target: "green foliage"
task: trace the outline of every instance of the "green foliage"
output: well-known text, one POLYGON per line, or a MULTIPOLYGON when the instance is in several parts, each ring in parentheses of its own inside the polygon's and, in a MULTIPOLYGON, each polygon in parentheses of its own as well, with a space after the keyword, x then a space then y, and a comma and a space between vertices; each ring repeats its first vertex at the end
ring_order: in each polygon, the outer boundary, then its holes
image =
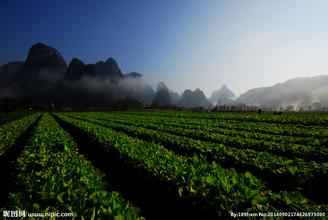
MULTIPOLYGON (((303 208, 298 211, 313 210, 321 210, 326 208, 305 199, 302 195, 297 192, 288 192, 274 193, 260 180, 256 178, 249 172, 242 174, 237 172, 233 169, 224 169, 215 162, 209 163, 204 154, 196 154, 202 152, 208 153, 212 152, 219 157, 223 155, 232 157, 234 155, 240 156, 240 164, 245 158, 244 166, 250 165, 250 162, 255 163, 261 170, 261 166, 269 171, 273 168, 283 170, 282 172, 289 173, 296 176, 296 171, 287 169, 293 164, 289 161, 284 166, 285 158, 281 158, 277 163, 273 159, 278 157, 265 153, 272 157, 269 157, 258 165, 256 159, 261 159, 255 156, 257 152, 253 151, 247 150, 242 154, 236 148, 232 151, 223 146, 209 145, 212 148, 201 147, 206 142, 192 142, 187 138, 183 138, 176 136, 171 136, 163 132, 147 130, 140 127, 121 125, 123 133, 107 128, 114 126, 119 127, 119 125, 112 122, 93 119, 92 115, 98 113, 86 113, 86 117, 82 120, 76 119, 72 117, 67 117, 77 114, 61 114, 60 117, 64 120, 78 128, 82 134, 90 136, 97 142, 102 145, 104 149, 110 149, 114 148, 119 151, 121 159, 128 161, 134 165, 136 170, 143 172, 145 176, 151 176, 155 182, 159 183, 166 187, 168 191, 176 195, 177 198, 188 201, 196 206, 201 206, 205 209, 219 215, 224 215, 234 210, 253 211, 266 211, 289 210, 298 206, 303 208), (165 140, 165 146, 174 143, 175 147, 188 148, 192 151, 199 149, 191 158, 175 154, 160 144, 160 140, 165 140), (148 138, 147 141, 140 141, 140 137, 148 138), (247 156, 252 156, 252 160, 247 160, 247 156), (285 201, 289 199, 292 200, 293 204, 285 201), (123 134, 127 132, 130 136, 123 134), (92 123, 86 120, 97 122, 92 123), (278 168, 272 166, 278 166, 278 168)), ((110 113, 107 117, 111 117, 110 113)))
MULTIPOLYGON (((326 177, 323 181, 328 181, 328 174, 327 163, 317 163, 313 161, 306 161, 301 158, 297 158, 291 159, 277 155, 273 153, 264 151, 255 151, 251 146, 249 150, 247 144, 254 141, 253 139, 233 138, 228 136, 224 136, 216 141, 223 141, 230 139, 235 141, 237 147, 230 147, 224 144, 188 138, 198 136, 193 134, 205 133, 206 136, 213 135, 209 132, 206 133, 201 130, 183 129, 178 126, 174 127, 167 127, 159 123, 139 123, 124 121, 112 121, 110 117, 93 118, 89 113, 85 116, 72 115, 76 118, 92 122, 121 131, 127 134, 144 140, 151 141, 175 148, 190 154, 194 153, 211 158, 219 163, 227 163, 232 164, 236 167, 247 167, 252 170, 257 172, 278 178, 283 178, 288 182, 288 186, 293 185, 294 188, 301 190, 311 188, 317 183, 317 176, 320 175, 326 177)), ((302 148, 297 149, 302 153, 302 148)))
POLYGON ((6 209, 17 208, 34 212, 43 212, 47 210, 50 212, 56 211, 65 212, 73 212, 76 218, 94 219, 99 218, 115 219, 120 216, 130 219, 137 219, 139 215, 139 210, 131 205, 128 201, 124 200, 118 192, 105 190, 102 180, 103 174, 98 170, 93 167, 91 163, 82 156, 77 154, 77 148, 76 144, 73 140, 55 121, 49 114, 44 114, 33 133, 27 145, 17 160, 16 165, 18 170, 16 191, 10 193, 10 201, 6 209))
MULTIPOLYGON (((25 132, 28 128, 40 115, 39 113, 37 114, 30 115, 14 121, 8 123, 1 126, 0 127, 0 156, 1 156, 14 144, 16 139, 25 132)), ((15 113, 15 118, 18 117, 19 113, 15 113)), ((26 113, 22 113, 20 114, 26 115, 26 113)))
POLYGON ((8 113, 3 113, 1 114, 0 112, 0 125, 3 125, 14 121, 24 117, 33 114, 30 112, 12 112, 8 113))
MULTIPOLYGON (((70 124, 83 136, 87 136, 102 147, 103 152, 118 152, 121 162, 130 164, 135 172, 150 180, 154 186, 158 186, 177 200, 192 208, 198 208, 221 217, 229 217, 231 211, 256 212, 295 211, 299 212, 310 211, 328 211, 327 205, 311 201, 312 192, 324 192, 328 176, 328 132, 326 128, 328 121, 328 115, 300 114, 288 114, 279 116, 270 114, 202 113, 158 111, 123 111, 107 113, 96 112, 78 113, 62 113, 58 115, 61 119, 70 124), (281 181, 280 191, 269 188, 281 181), (284 182, 289 184, 284 188, 284 182)), ((119 192, 111 191, 111 183, 102 181, 104 174, 94 167, 84 156, 80 155, 78 147, 70 135, 48 114, 44 114, 34 130, 27 144, 16 161, 15 180, 14 190, 10 194, 9 202, 4 208, 10 210, 27 210, 31 212, 73 212, 76 219, 140 219, 140 210, 123 198, 119 192)), ((13 115, 6 120, 0 114, 0 156, 4 154, 24 131, 33 123, 40 114, 13 115)))

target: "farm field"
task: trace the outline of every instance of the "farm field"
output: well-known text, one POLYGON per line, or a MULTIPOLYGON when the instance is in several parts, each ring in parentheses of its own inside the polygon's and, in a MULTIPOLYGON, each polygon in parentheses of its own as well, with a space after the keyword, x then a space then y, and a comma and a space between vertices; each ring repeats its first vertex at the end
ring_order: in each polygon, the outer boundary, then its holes
POLYGON ((212 219, 229 218, 231 214, 244 212, 255 213, 288 213, 292 215, 311 213, 321 216, 328 214, 328 114, 294 113, 279 115, 268 113, 236 113, 164 111, 114 111, 110 112, 29 113, 16 113, 0 114, 0 170, 3 177, 1 183, 1 210, 24 210, 28 212, 52 212, 73 213, 76 219, 212 219))

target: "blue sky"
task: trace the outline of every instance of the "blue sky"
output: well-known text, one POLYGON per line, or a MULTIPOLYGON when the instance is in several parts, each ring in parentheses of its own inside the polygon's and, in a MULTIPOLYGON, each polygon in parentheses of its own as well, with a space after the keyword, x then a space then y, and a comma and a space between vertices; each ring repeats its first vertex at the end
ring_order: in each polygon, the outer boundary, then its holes
POLYGON ((272 85, 292 78, 328 74, 328 24, 328 1, 282 0, 271 1, 251 0, 247 1, 239 0, 167 0, 65 1, 61 0, 53 1, 36 0, 32 1, 2 0, 0 4, 0 25, 1 29, 0 48, 0 65, 12 60, 24 60, 29 47, 38 41, 53 46, 61 52, 67 63, 75 56, 87 63, 91 63, 113 57, 117 60, 123 72, 136 71, 142 73, 153 87, 161 80, 171 88, 179 92, 188 89, 200 88, 208 95, 224 83, 238 94, 255 87, 272 85))

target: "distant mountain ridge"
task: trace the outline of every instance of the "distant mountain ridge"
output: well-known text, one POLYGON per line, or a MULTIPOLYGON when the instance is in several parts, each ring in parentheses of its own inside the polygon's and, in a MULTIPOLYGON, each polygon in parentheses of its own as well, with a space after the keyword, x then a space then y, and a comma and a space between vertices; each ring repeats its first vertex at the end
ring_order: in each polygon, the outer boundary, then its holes
POLYGON ((157 87, 154 100, 153 99, 152 106, 155 107, 168 107, 172 105, 172 100, 170 95, 170 91, 167 87, 163 82, 160 82, 157 87))
POLYGON ((103 78, 109 77, 112 79, 110 80, 116 81, 122 78, 123 78, 123 74, 120 69, 116 61, 111 57, 104 61, 106 62, 100 61, 94 64, 95 69, 99 76, 103 78))
POLYGON ((259 106, 276 107, 286 107, 290 106, 299 107, 306 107, 314 105, 321 105, 328 106, 328 76, 324 75, 314 77, 294 78, 289 80, 285 82, 276 84, 270 87, 262 87, 249 90, 236 99, 235 103, 243 103, 249 105, 259 106))
POLYGON ((214 105, 228 105, 233 104, 234 100, 236 97, 234 93, 224 84, 219 90, 214 90, 209 99, 214 105))
POLYGON ((24 63, 25 62, 17 61, 12 61, 14 62, 10 62, 0 67, 0 83, 7 84, 5 83, 9 83, 9 80, 15 76, 15 74, 21 71, 23 67, 24 63))
POLYGON ((45 67, 51 69, 53 69, 57 71, 59 75, 63 75, 65 74, 67 69, 67 65, 64 59, 60 53, 55 49, 53 47, 47 46, 41 43, 36 43, 36 44, 32 46, 29 50, 26 61, 24 63, 22 71, 24 73, 29 73, 33 74, 35 71, 39 71, 40 69, 45 67))
POLYGON ((53 102, 59 106, 69 106, 81 108, 105 107, 123 104, 126 108, 131 102, 131 107, 140 106, 166 107, 173 106, 188 108, 210 108, 214 105, 234 105, 263 106, 271 108, 281 107, 291 109, 309 107, 316 109, 321 109, 328 106, 328 76, 326 75, 312 77, 296 78, 268 87, 261 87, 248 90, 237 98, 233 92, 224 84, 219 90, 214 91, 208 99, 200 89, 193 90, 188 89, 181 95, 168 88, 163 82, 159 83, 155 92, 146 82, 142 74, 135 72, 123 74, 117 62, 111 56, 105 61, 87 64, 75 57, 67 64, 58 50, 42 43, 37 43, 30 48, 25 61, 10 62, 0 67, 0 107, 3 100, 10 100, 23 106, 32 105, 48 106, 53 102))
POLYGON ((154 95, 153 89, 144 81, 143 76, 139 73, 134 72, 124 75, 121 71, 116 61, 111 57, 105 61, 100 61, 94 64, 86 64, 77 58, 73 58, 68 66, 60 53, 54 48, 41 43, 37 43, 29 49, 27 57, 24 62, 16 62, 3 65, 0 69, 0 100, 5 99, 22 100, 26 104, 48 105, 54 101, 57 105, 67 106, 109 106, 114 102, 121 100, 130 100, 125 97, 136 100, 147 105, 152 102, 154 95))
POLYGON ((193 91, 191 90, 185 90, 178 104, 178 106, 183 107, 192 108, 201 107, 210 108, 212 107, 212 103, 209 101, 201 90, 197 88, 197 89, 193 91))
POLYGON ((177 105, 181 98, 181 96, 177 93, 171 90, 162 82, 160 82, 157 86, 155 97, 153 101, 152 106, 156 107, 156 106, 160 107, 175 106, 177 105))

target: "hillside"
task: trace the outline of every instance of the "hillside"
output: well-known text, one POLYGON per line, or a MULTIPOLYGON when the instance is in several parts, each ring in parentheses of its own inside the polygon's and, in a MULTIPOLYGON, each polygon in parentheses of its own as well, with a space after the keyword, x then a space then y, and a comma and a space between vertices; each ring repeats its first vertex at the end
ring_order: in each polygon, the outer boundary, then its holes
POLYGON ((272 107, 278 107, 280 106, 285 107, 290 106, 299 107, 318 106, 316 107, 324 106, 328 106, 328 76, 318 76, 314 77, 295 78, 282 83, 279 83, 270 87, 265 87, 257 88, 249 90, 236 99, 236 103, 244 103, 248 105, 252 105, 272 107))

